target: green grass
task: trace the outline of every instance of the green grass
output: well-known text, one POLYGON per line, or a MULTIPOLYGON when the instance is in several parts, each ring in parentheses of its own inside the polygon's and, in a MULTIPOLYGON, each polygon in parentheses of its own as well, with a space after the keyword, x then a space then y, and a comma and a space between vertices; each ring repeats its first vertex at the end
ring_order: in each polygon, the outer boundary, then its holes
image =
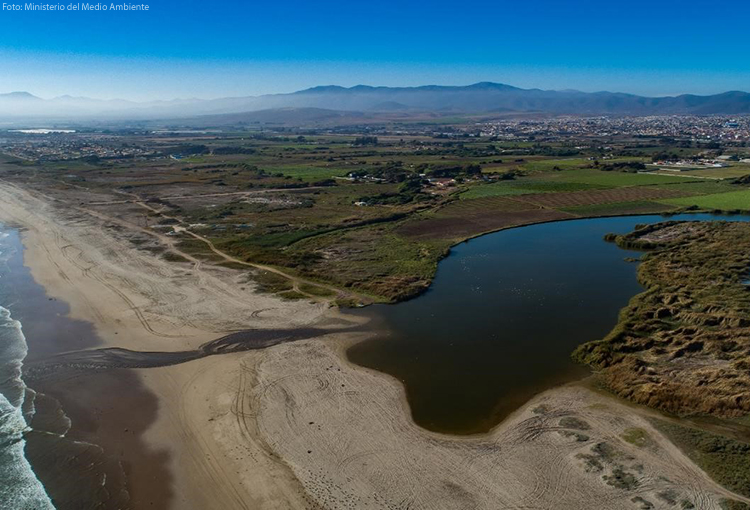
MULTIPOLYGON (((474 186, 460 195, 462 199, 483 198, 481 197, 518 195, 532 193, 547 193, 577 191, 591 189, 603 189, 629 186, 652 185, 692 185, 691 179, 679 177, 619 172, 611 171, 607 172, 595 169, 577 168, 573 169, 537 174, 531 177, 474 186)), ((546 160, 532 163, 538 168, 555 162, 566 161, 581 161, 579 160, 546 160)), ((718 184, 695 179, 700 184, 708 186, 718 184)), ((571 162, 567 166, 574 166, 571 162)), ((697 187, 693 190, 698 191, 697 187)))
POLYGON ((684 197, 671 199, 661 200, 663 203, 680 206, 695 206, 705 209, 737 210, 750 211, 750 189, 745 190, 691 197, 684 197))
POLYGON ((319 286, 306 283, 301 283, 299 286, 299 290, 307 294, 323 297, 330 297, 336 294, 334 291, 326 287, 319 286))
POLYGON ((287 246, 307 237, 310 237, 318 234, 325 230, 305 230, 301 229, 299 230, 269 233, 261 235, 254 235, 247 239, 250 244, 263 247, 282 247, 287 246))
POLYGON ((189 238, 180 238, 176 246, 182 251, 191 255, 196 258, 213 262, 221 262, 225 259, 212 251, 204 242, 197 239, 189 238))
POLYGON ((682 192, 689 194, 704 195, 728 192, 742 190, 739 186, 726 182, 702 179, 696 180, 685 179, 684 182, 668 184, 661 186, 665 189, 682 192))
POLYGON ((724 179, 728 178, 739 177, 750 174, 750 165, 744 164, 736 164, 736 166, 732 166, 721 168, 703 168, 692 170, 688 170, 680 172, 681 175, 692 176, 696 176, 717 179, 724 179))
POLYGON ((727 488, 744 496, 750 496, 750 448, 750 444, 738 441, 734 439, 695 428, 683 426, 661 420, 652 419, 652 423, 659 431, 663 433, 691 459, 717 482, 727 488))
POLYGON ((494 183, 477 185, 460 194, 459 197, 464 200, 469 199, 482 198, 496 196, 504 196, 519 195, 533 193, 533 191, 514 185, 512 181, 504 181, 494 183))
MULTIPOLYGON (((532 161, 526 161, 519 164, 522 169, 529 172, 551 172, 557 167, 563 170, 578 169, 584 166, 590 165, 592 163, 586 158, 566 158, 564 159, 547 159, 532 161)), ((510 157, 512 158, 506 158, 511 160, 516 158, 510 157)))
MULTIPOLYGON (((556 172, 560 170, 564 172, 578 170, 586 170, 593 165, 593 162, 587 158, 578 157, 550 159, 535 159, 539 156, 529 156, 524 158, 526 161, 516 163, 516 166, 527 172, 533 173, 544 172, 542 173, 556 172)), ((601 164, 609 164, 636 161, 644 161, 643 158, 633 157, 623 157, 600 161, 601 164)), ((524 157, 510 157, 502 158, 509 163, 524 157)))
POLYGON ((278 248, 283 248, 308 237, 312 237, 326 231, 327 230, 304 230, 301 229, 278 232, 273 232, 261 234, 246 234, 216 238, 213 240, 216 247, 220 249, 225 249, 237 254, 241 253, 243 249, 247 249, 251 251, 255 249, 278 248))
POLYGON ((298 292, 294 290, 288 290, 290 291, 285 291, 281 292, 278 294, 282 299, 291 300, 296 300, 307 299, 307 296, 298 292))
POLYGON ((392 225, 381 224, 366 228, 338 231, 312 238, 306 239, 291 247, 290 254, 316 252, 324 256, 306 269, 300 275, 318 280, 327 280, 339 287, 350 288, 358 292, 387 300, 401 299, 424 289, 432 277, 436 268, 438 259, 445 249, 447 243, 416 243, 394 233, 392 225))
POLYGON ((263 270, 253 270, 249 275, 249 279, 256 283, 258 291, 268 293, 286 293, 293 292, 293 282, 289 279, 275 273, 263 270))
POLYGON ((648 434, 644 429, 638 428, 628 428, 623 432, 622 437, 625 441, 636 446, 640 447, 644 447, 652 444, 652 440, 648 434))
POLYGON ((612 171, 605 171, 594 169, 579 169, 566 171, 550 173, 539 177, 550 181, 561 182, 585 184, 606 187, 613 187, 678 183, 690 182, 688 178, 638 173, 631 173, 612 171))
POLYGON ((550 181, 526 179, 519 179, 480 185, 471 188, 460 195, 460 199, 469 199, 482 198, 496 196, 507 196, 537 193, 548 193, 577 191, 589 189, 601 189, 602 187, 583 183, 550 181))
POLYGON ((206 156, 189 156, 179 160, 179 163, 183 164, 187 164, 192 163, 192 164, 199 163, 203 163, 209 160, 206 156))

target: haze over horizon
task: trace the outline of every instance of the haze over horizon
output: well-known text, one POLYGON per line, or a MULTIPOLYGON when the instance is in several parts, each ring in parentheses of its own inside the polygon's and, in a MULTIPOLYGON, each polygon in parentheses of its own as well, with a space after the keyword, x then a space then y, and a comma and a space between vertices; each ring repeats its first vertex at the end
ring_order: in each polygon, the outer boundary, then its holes
POLYGON ((371 4, 353 4, 337 1, 273 4, 230 1, 217 5, 169 0, 156 0, 147 12, 0 12, 5 27, 0 37, 0 91, 26 91, 47 98, 69 95, 106 99, 146 100, 200 97, 205 99, 292 92, 323 84, 350 86, 365 83, 387 86, 456 85, 486 81, 507 83, 524 88, 624 92, 649 96, 716 93, 750 89, 750 72, 744 64, 750 43, 730 22, 750 16, 750 5, 720 0, 709 9, 695 1, 621 2, 602 5, 590 0, 561 3, 548 0, 522 5, 474 0, 457 5, 444 1, 398 3, 392 0, 371 4))
POLYGON ((352 85, 342 85, 338 83, 323 83, 315 84, 299 89, 290 90, 282 89, 255 94, 239 94, 231 96, 188 96, 156 97, 149 99, 136 99, 120 96, 102 97, 85 95, 72 91, 52 96, 44 96, 29 90, 0 90, 0 96, 25 95, 44 100, 69 99, 90 99, 98 101, 124 101, 136 104, 146 104, 154 102, 190 101, 194 100, 208 101, 233 97, 255 97, 271 95, 284 95, 297 93, 315 89, 339 87, 345 89, 369 88, 378 89, 413 89, 429 87, 454 87, 458 88, 469 87, 484 83, 502 85, 506 85, 524 90, 535 90, 565 92, 602 93, 624 94, 654 98, 677 97, 684 95, 708 96, 732 92, 750 92, 750 85, 745 89, 729 89, 708 93, 698 93, 688 90, 683 92, 648 95, 626 90, 613 89, 609 90, 590 90, 564 86, 554 87, 522 86, 506 81, 481 80, 468 83, 424 83, 413 85, 366 83, 356 83, 352 85))

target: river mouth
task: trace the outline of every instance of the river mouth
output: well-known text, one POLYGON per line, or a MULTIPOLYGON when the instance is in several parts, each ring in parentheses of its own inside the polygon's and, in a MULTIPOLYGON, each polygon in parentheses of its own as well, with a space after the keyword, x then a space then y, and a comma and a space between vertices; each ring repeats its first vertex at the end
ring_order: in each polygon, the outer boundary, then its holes
MULTIPOLYGON (((602 240, 610 232, 625 234, 639 224, 665 221, 663 216, 648 215, 574 220, 527 226, 493 233, 457 245, 440 265, 430 290, 415 299, 394 305, 379 305, 357 312, 370 318, 379 334, 353 346, 347 352, 349 360, 357 364, 389 374, 403 382, 414 422, 431 431, 462 435, 486 432, 531 398, 546 389, 584 378, 590 371, 572 362, 570 355, 578 345, 605 337, 616 324, 619 311, 642 289, 636 278, 637 264, 624 259, 641 255, 602 240)), ((748 217, 688 214, 669 217, 673 220, 748 220, 748 217)))

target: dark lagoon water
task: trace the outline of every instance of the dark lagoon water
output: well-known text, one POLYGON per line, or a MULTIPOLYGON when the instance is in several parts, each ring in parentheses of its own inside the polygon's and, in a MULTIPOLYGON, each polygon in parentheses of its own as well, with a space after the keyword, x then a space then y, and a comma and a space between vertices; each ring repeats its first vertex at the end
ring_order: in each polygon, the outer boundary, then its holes
POLYGON ((349 349, 348 358, 357 364, 393 375, 404 383, 413 418, 420 426, 434 431, 464 434, 486 431, 536 394, 548 388, 584 377, 588 370, 571 362, 570 354, 579 344, 602 338, 615 326, 619 312, 641 288, 636 279, 637 264, 623 259, 641 255, 602 241, 608 232, 627 233, 640 223, 655 223, 667 219, 690 220, 749 220, 744 216, 690 215, 666 218, 656 215, 576 220, 534 225, 489 234, 456 246, 440 265, 430 290, 416 299, 394 305, 376 305, 358 313, 371 317, 382 333, 349 349))

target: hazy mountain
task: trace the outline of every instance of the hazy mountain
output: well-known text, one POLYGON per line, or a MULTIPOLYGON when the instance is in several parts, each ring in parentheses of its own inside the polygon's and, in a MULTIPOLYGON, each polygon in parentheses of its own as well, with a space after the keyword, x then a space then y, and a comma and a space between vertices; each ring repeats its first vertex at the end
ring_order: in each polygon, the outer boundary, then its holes
POLYGON ((346 124, 357 123, 369 120, 368 115, 361 112, 353 111, 349 112, 315 108, 301 108, 289 107, 245 112, 204 115, 174 119, 175 124, 201 128, 209 127, 240 126, 250 124, 278 124, 291 125, 328 124, 346 124))
POLYGON ((101 100, 82 97, 63 96, 45 100, 25 92, 0 93, 0 120, 36 119, 123 119, 136 120, 175 119, 208 115, 232 114, 265 111, 259 118, 272 119, 274 110, 286 121, 307 109, 312 109, 304 117, 334 117, 348 111, 347 116, 391 112, 422 114, 428 112, 440 114, 490 114, 494 112, 536 112, 548 114, 596 115, 725 114, 750 114, 750 94, 743 92, 728 92, 711 96, 683 95, 672 97, 644 97, 631 94, 604 92, 588 93, 572 90, 559 91, 521 88, 496 83, 485 82, 467 86, 374 87, 361 85, 348 88, 337 86, 321 86, 289 94, 221 98, 212 100, 182 99, 167 101, 137 102, 122 100, 101 100), (320 110, 333 111, 324 115, 320 110))
POLYGON ((16 91, 18 92, 15 92, 0 94, 0 100, 11 100, 26 101, 30 100, 33 101, 37 100, 41 100, 41 99, 27 92, 16 91))

